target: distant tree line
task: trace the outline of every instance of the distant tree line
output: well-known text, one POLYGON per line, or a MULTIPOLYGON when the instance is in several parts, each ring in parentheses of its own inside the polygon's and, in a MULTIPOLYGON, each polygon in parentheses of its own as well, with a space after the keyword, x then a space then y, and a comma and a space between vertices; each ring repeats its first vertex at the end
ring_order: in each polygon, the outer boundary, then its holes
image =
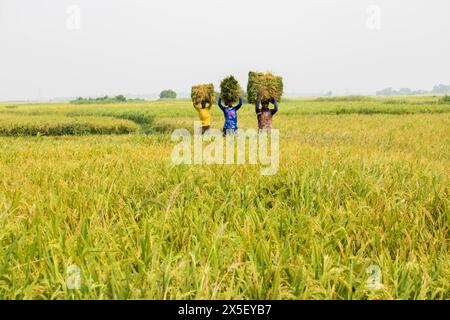
POLYGON ((376 92, 376 95, 381 96, 394 96, 415 95, 436 94, 445 94, 450 93, 450 85, 439 84, 434 86, 432 91, 418 90, 412 90, 409 88, 401 88, 400 90, 396 90, 392 88, 387 88, 376 92))
POLYGON ((160 94, 160 99, 176 99, 177 97, 177 95, 175 91, 170 89, 166 90, 163 90, 160 94))
MULTIPOLYGON (((163 90, 160 94, 160 99, 175 99, 177 98, 177 94, 174 90, 168 89, 167 90, 163 90)), ((241 89, 241 96, 245 104, 247 101, 247 93, 245 90, 241 89)), ((221 96, 220 92, 215 92, 215 104, 217 101, 221 96)))
POLYGON ((112 97, 106 96, 94 98, 87 98, 79 97, 75 100, 71 101, 72 104, 94 104, 115 103, 136 102, 140 102, 145 100, 139 99, 128 99, 123 95, 119 95, 112 97))

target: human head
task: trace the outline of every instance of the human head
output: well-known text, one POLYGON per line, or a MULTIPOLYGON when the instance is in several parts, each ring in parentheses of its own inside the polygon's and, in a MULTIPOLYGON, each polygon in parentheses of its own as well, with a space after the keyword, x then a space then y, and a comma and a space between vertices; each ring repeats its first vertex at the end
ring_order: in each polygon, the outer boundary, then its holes
POLYGON ((265 110, 269 109, 269 101, 267 100, 263 101, 262 102, 262 109, 265 110))
POLYGON ((202 108, 205 108, 206 106, 206 101, 202 101, 201 104, 202 108))

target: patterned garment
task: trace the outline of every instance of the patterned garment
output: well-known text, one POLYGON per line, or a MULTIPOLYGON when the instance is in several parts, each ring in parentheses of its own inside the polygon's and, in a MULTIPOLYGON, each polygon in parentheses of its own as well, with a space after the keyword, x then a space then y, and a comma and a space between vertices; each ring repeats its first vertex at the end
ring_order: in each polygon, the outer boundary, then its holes
POLYGON ((272 128, 272 119, 274 115, 278 112, 278 103, 275 98, 274 101, 274 109, 269 109, 261 110, 260 107, 260 101, 259 98, 256 102, 255 107, 255 113, 257 114, 258 122, 258 126, 260 131, 270 131, 272 128))
POLYGON ((238 130, 237 128, 235 129, 223 129, 223 135, 225 136, 229 135, 230 136, 232 135, 237 136, 238 134, 238 130))
POLYGON ((268 110, 266 111, 262 111, 257 115, 258 119, 258 124, 259 130, 271 130, 272 128, 272 116, 273 118, 272 110, 268 110))
POLYGON ((224 114, 225 119, 224 128, 225 131, 229 129, 238 129, 237 118, 237 111, 242 107, 243 101, 241 97, 237 106, 233 107, 226 107, 222 105, 222 101, 220 98, 218 104, 220 108, 224 114))

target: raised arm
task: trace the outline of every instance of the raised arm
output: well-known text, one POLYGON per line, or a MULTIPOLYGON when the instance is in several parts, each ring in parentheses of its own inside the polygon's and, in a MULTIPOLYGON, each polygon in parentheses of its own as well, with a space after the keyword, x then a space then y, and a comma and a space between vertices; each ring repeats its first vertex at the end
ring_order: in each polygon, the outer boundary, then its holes
POLYGON ((222 104, 222 100, 223 99, 219 98, 218 103, 219 108, 223 111, 225 111, 225 108, 222 104))
POLYGON ((278 103, 278 102, 274 97, 274 108, 275 109, 271 110, 272 115, 275 115, 278 111, 278 106, 279 108, 278 103))
POLYGON ((260 100, 259 96, 256 100, 255 105, 255 112, 257 115, 261 113, 260 104, 260 100))
POLYGON ((243 100, 241 96, 239 99, 239 103, 235 108, 236 112, 237 111, 241 108, 243 104, 243 100))
POLYGON ((200 104, 194 103, 193 102, 193 107, 198 111, 200 108, 200 104))

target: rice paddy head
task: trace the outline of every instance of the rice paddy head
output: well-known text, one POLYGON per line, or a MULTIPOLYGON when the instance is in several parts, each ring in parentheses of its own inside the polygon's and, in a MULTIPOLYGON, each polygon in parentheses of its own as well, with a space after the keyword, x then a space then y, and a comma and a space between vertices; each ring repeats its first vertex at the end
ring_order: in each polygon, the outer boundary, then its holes
POLYGON ((213 104, 215 100, 215 96, 214 85, 212 84, 204 84, 195 86, 192 87, 191 96, 192 100, 194 104, 200 104, 201 102, 205 102, 213 104))
POLYGON ((241 88, 238 81, 231 75, 222 80, 220 87, 221 87, 221 97, 223 101, 224 101, 226 105, 231 105, 237 103, 241 94, 241 88))
POLYGON ((250 71, 249 74, 248 87, 247 85, 248 103, 255 103, 259 95, 262 101, 272 101, 275 97, 279 102, 283 93, 283 81, 282 77, 273 74, 269 72, 265 73, 254 72, 250 71))
MULTIPOLYGON (((0 130, 7 130, 5 136, 0 133, 0 299, 76 299, 128 299, 305 300, 366 300, 450 299, 450 258, 448 251, 450 200, 450 134, 450 104, 438 103, 442 97, 389 97, 390 105, 383 96, 345 101, 286 98, 273 126, 280 129, 280 166, 277 175, 261 178, 259 165, 173 165, 171 155, 177 142, 170 140, 174 129, 191 127, 196 118, 191 101, 181 99, 127 103, 78 105, 63 103, 0 105, 0 130), (123 121, 138 126, 136 133, 101 135, 97 131, 79 134, 68 129, 71 124, 88 123, 90 127, 116 127, 123 121), (67 271, 73 264, 80 269, 81 290, 70 290, 67 271), (370 266, 379 266, 382 276, 380 290, 369 289, 370 266), (58 136, 46 129, 60 126, 68 133, 58 136), (153 131, 149 134, 143 132, 143 126, 153 131), (36 137, 30 129, 38 126, 36 137)), ((239 111, 240 128, 256 128, 255 109, 248 105, 239 111)), ((211 126, 218 129, 224 124, 220 108, 213 108, 211 126)))
POLYGON ((16 115, 4 114, 0 119, 0 136, 59 136, 70 135, 75 136, 97 134, 97 135, 128 134, 137 133, 139 129, 138 124, 130 120, 111 117, 97 117, 91 116, 77 117, 73 117, 62 115, 34 115, 26 116, 18 114, 16 115))

